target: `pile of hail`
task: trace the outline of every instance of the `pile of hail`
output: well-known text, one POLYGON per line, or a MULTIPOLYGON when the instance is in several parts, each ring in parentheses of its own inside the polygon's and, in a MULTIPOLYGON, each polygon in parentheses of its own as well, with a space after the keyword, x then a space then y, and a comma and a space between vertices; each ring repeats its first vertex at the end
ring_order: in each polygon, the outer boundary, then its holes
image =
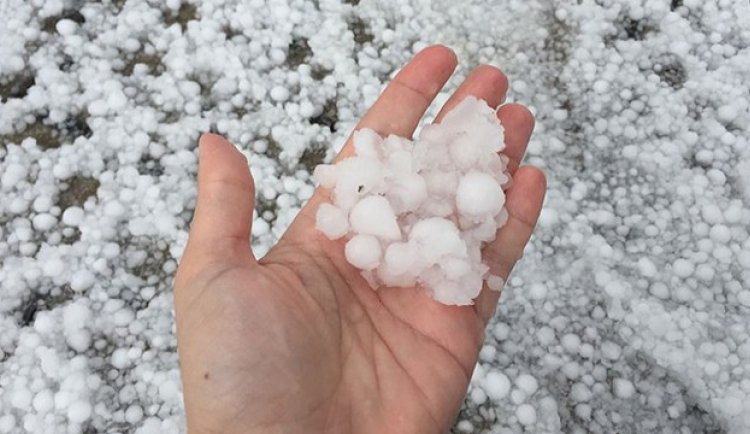
POLYGON ((362 271, 363 276, 375 289, 381 286, 402 287, 423 286, 439 303, 468 306, 478 296, 485 282, 490 289, 500 290, 505 282, 498 276, 492 275, 482 260, 482 247, 494 240, 497 231, 508 219, 504 192, 511 184, 507 156, 500 153, 504 150, 504 130, 493 109, 474 97, 467 97, 446 115, 440 123, 425 126, 415 141, 393 135, 384 138, 368 128, 356 131, 353 137, 354 155, 331 165, 320 165, 315 169, 314 177, 321 187, 330 190, 331 203, 321 203, 316 216, 316 227, 331 240, 346 238, 345 257, 349 263, 362 271))

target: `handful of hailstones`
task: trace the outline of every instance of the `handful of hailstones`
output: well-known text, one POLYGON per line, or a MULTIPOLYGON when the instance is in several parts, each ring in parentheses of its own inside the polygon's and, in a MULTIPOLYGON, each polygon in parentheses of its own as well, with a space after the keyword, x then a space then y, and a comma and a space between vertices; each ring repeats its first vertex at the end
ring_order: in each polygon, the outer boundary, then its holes
POLYGON ((331 240, 346 237, 345 256, 348 262, 359 270, 374 289, 380 286, 402 287, 423 286, 437 302, 452 305, 470 305, 479 294, 485 281, 490 289, 499 291, 505 283, 502 278, 491 274, 482 260, 481 250, 484 244, 494 240, 497 230, 507 222, 504 190, 510 186, 511 178, 507 168, 509 158, 499 153, 505 149, 504 130, 493 109, 475 97, 467 97, 445 116, 441 123, 425 126, 415 141, 393 135, 383 138, 370 128, 356 131, 353 137, 355 155, 332 165, 319 165, 314 172, 314 178, 322 187, 330 190, 332 203, 321 203, 316 216, 316 227, 331 240))

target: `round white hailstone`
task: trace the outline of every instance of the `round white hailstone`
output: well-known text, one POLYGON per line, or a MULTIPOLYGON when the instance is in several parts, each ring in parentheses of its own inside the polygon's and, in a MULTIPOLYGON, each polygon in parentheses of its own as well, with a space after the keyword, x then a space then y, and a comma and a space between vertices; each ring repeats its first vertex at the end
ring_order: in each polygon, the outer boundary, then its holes
POLYGON ((441 261, 439 265, 444 272, 446 277, 450 280, 457 280, 471 271, 471 267, 467 260, 465 260, 453 257, 449 257, 441 261))
POLYGON ((745 306, 750 307, 750 290, 743 290, 738 292, 737 297, 738 302, 745 306))
POLYGON ((526 393, 520 389, 516 389, 511 390, 510 396, 510 400, 513 404, 518 405, 526 401, 527 397, 526 393))
POLYGON ((739 111, 736 105, 724 105, 718 108, 717 113, 719 119, 724 122, 730 122, 734 120, 738 115, 739 111))
POLYGON ((714 278, 715 272, 714 268, 712 266, 705 264, 700 264, 696 269, 695 276, 700 280, 704 282, 710 282, 714 278))
POLYGON ((479 353, 479 358, 484 361, 489 361, 493 360, 496 356, 497 352, 497 350, 494 346, 490 345, 484 345, 481 349, 479 353))
POLYGON ((640 272, 644 277, 654 277, 657 273, 657 269, 653 262, 647 258, 643 257, 639 259, 637 264, 640 272))
POLYGON ((70 286, 73 291, 79 292, 83 291, 92 287, 95 281, 95 277, 94 274, 87 270, 78 270, 72 275, 70 282, 70 286))
POLYGON ((477 405, 481 405, 487 401, 487 394, 482 389, 478 388, 474 388, 473 387, 470 393, 470 397, 473 403, 477 405))
POLYGON ((125 369, 130 365, 131 361, 126 348, 119 348, 112 352, 111 363, 114 368, 119 369, 125 369))
POLYGON ((32 402, 32 394, 28 389, 24 388, 19 388, 14 390, 10 396, 10 404, 15 408, 22 409, 20 410, 28 411, 30 406, 32 402))
POLYGON ((569 395, 574 401, 581 402, 585 402, 591 400, 592 394, 590 390, 586 384, 578 382, 574 384, 571 388, 569 395))
POLYGON ((2 186, 9 189, 13 187, 27 176, 27 169, 22 165, 13 163, 8 165, 5 169, 0 180, 2 186))
POLYGON ((394 241, 401 239, 401 232, 395 214, 388 201, 383 196, 368 196, 357 203, 352 210, 349 217, 350 224, 354 232, 358 234, 378 236, 381 239, 394 241))
POLYGON ((107 103, 110 109, 115 112, 119 111, 126 107, 128 100, 124 93, 120 90, 117 90, 111 93, 110 93, 107 99, 107 103))
POLYGON ((710 231, 710 235, 711 239, 715 242, 724 244, 729 242, 732 238, 731 232, 729 228, 722 224, 718 224, 711 227, 710 231))
POLYGON ((737 260, 740 266, 747 270, 750 270, 750 249, 745 249, 737 253, 737 260))
POLYGON ((77 26, 76 22, 69 19, 61 19, 56 23, 55 27, 59 34, 66 36, 74 34, 76 30, 77 26))
POLYGON ((389 245, 386 250, 384 257, 384 263, 388 269, 389 272, 394 275, 401 275, 407 273, 413 268, 416 251, 414 245, 407 243, 396 242, 389 245))
POLYGON ((503 341, 507 339, 510 335, 510 328, 506 323, 498 322, 493 328, 493 336, 499 341, 503 341))
POLYGON ((535 377, 528 374, 521 374, 516 378, 515 383, 517 387, 529 396, 533 395, 538 389, 538 382, 535 377))
POLYGON ((721 367, 720 366, 717 362, 713 361, 708 361, 704 366, 704 372, 709 376, 713 376, 717 375, 720 371, 721 367))
POLYGON ((686 259, 681 258, 674 261, 673 266, 673 270, 676 276, 683 278, 686 278, 692 275, 694 271, 694 264, 686 259))
POLYGON ((41 335, 49 334, 55 330, 56 326, 56 322, 53 317, 49 312, 38 312, 34 320, 34 329, 41 335))
POLYGON ((592 412, 592 409, 590 405, 586 404, 577 404, 574 409, 576 416, 584 420, 590 420, 592 412))
POLYGON ((142 408, 138 405, 132 405, 127 408, 125 415, 125 420, 131 424, 135 424, 140 421, 143 417, 144 413, 142 408))
POLYGON ((505 284, 504 279, 500 276, 488 274, 486 281, 488 288, 491 290, 501 292, 505 284))
POLYGON ((539 300, 545 298, 547 294, 547 288, 545 284, 541 283, 535 283, 530 286, 528 294, 533 299, 539 300))
POLYGON ((543 326, 538 330, 537 334, 537 338, 540 344, 545 347, 550 345, 554 342, 555 338, 555 333, 553 329, 547 326, 543 326))
POLYGON ((49 214, 38 214, 32 218, 32 223, 35 229, 39 231, 45 231, 49 230, 54 227, 54 226, 57 221, 55 217, 49 214))
POLYGON ((483 388, 489 397, 493 400, 498 401, 508 396, 511 389, 511 382, 505 374, 493 371, 487 374, 482 385, 483 388))
POLYGON ((5 433, 9 433, 14 430, 16 426, 16 422, 14 416, 10 414, 5 415, 0 417, 0 432, 5 433))
POLYGON ((73 206, 68 208, 63 212, 62 217, 62 222, 66 225, 76 227, 80 225, 84 217, 84 211, 81 207, 73 206))
POLYGON ((725 413, 730 416, 736 416, 741 414, 743 410, 743 399, 735 395, 725 397, 722 401, 722 408, 725 413))
POLYGON ((705 205, 702 209, 702 215, 706 223, 713 224, 721 223, 724 218, 723 214, 720 208, 716 204, 710 203, 705 205))
POLYGON ((360 156, 372 158, 380 158, 381 153, 380 150, 382 146, 383 140, 373 129, 359 129, 353 135, 353 144, 357 155, 360 156))
POLYGON ((474 432, 474 427, 470 421, 464 420, 459 422, 456 426, 456 428, 459 432, 463 432, 468 433, 474 432))
POLYGON ((432 218, 424 220, 418 221, 412 228, 409 234, 409 241, 415 243, 420 246, 421 253, 420 256, 427 264, 431 265, 436 263, 446 256, 451 256, 462 257, 466 255, 466 245, 460 237, 459 231, 455 224, 450 220, 439 218, 432 218))
POLYGON ((159 384, 159 397, 165 401, 169 402, 170 401, 178 396, 179 391, 177 382, 167 379, 159 384))
POLYGON ((617 344, 613 342, 609 341, 604 341, 601 346, 602 356, 610 360, 618 360, 620 357, 622 351, 621 347, 617 344))
POLYGON ((156 417, 148 417, 141 426, 134 434, 160 434, 164 432, 162 428, 162 420, 156 417))
POLYGON ((460 179, 458 187, 456 191, 456 205, 459 213, 463 216, 474 219, 481 219, 490 216, 496 216, 502 208, 505 202, 505 197, 501 187, 492 176, 486 173, 478 172, 469 172, 460 179))
POLYGON ((54 397, 52 391, 45 389, 40 391, 34 396, 32 404, 34 409, 39 413, 45 413, 51 410, 54 406, 54 397))
POLYGON ((327 189, 331 189, 335 187, 337 179, 337 166, 333 165, 317 165, 313 172, 313 177, 318 184, 322 187, 327 189))
POLYGON ((79 400, 74 402, 68 407, 67 416, 72 423, 81 424, 89 419, 91 415, 92 409, 90 403, 86 401, 79 400))
POLYGON ((59 275, 65 271, 65 263, 58 258, 52 258, 43 264, 43 274, 49 277, 54 277, 59 275))
POLYGON ((316 227, 331 240, 339 239, 348 233, 349 229, 349 223, 346 214, 338 208, 328 203, 322 203, 319 207, 316 216, 316 227))
POLYGON ((382 189, 385 172, 383 165, 374 159, 356 156, 346 159, 336 165, 336 183, 333 196, 334 203, 341 208, 347 210, 351 209, 362 197, 370 193, 379 193, 382 189))
POLYGON ((91 336, 89 332, 83 329, 70 332, 66 334, 66 340, 69 346, 75 350, 79 352, 85 352, 90 347, 91 343, 91 336))
POLYGON ((394 211, 398 213, 412 212, 417 210, 428 197, 427 186, 423 177, 417 174, 406 174, 394 179, 394 184, 388 192, 387 197, 390 202, 393 206, 394 211))
POLYGON ((561 343, 564 349, 569 353, 573 354, 578 353, 580 349, 581 343, 580 337, 574 334, 566 334, 561 338, 561 343))
POLYGON ((283 102, 289 99, 290 95, 289 91, 285 87, 281 86, 276 86, 271 89, 270 94, 271 99, 278 102, 283 102))
POLYGON ((660 282, 654 282, 649 288, 649 292, 656 297, 661 299, 665 299, 669 298, 670 294, 669 288, 664 284, 660 282))
POLYGON ((309 118, 313 116, 315 111, 315 108, 312 103, 307 100, 305 100, 300 103, 299 112, 300 116, 303 118, 309 118))
POLYGON ((518 406, 515 413, 516 417, 521 425, 525 426, 529 426, 535 424, 537 420, 537 416, 535 408, 529 404, 523 404, 518 406))
POLYGON ((348 262, 358 268, 364 270, 372 270, 376 268, 380 265, 381 251, 381 247, 379 241, 372 235, 359 235, 352 237, 347 243, 345 247, 345 255, 348 262))
POLYGON ((635 392, 635 387, 628 379, 618 378, 613 380, 613 392, 616 397, 620 398, 625 399, 629 398, 633 396, 635 392))

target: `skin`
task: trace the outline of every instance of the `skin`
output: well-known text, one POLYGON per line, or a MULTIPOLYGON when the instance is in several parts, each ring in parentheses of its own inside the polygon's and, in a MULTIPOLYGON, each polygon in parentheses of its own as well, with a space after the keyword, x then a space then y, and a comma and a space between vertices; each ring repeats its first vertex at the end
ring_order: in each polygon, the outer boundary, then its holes
MULTIPOLYGON (((178 341, 189 433, 438 433, 450 430, 463 400, 484 338, 485 326, 493 314, 500 294, 485 287, 474 306, 445 306, 434 301, 420 288, 382 288, 374 292, 343 256, 344 240, 330 241, 314 228, 316 206, 328 199, 328 193, 318 189, 277 245, 258 261, 249 247, 255 188, 244 156, 222 137, 206 133, 199 143, 198 201, 188 243, 175 280, 174 291, 178 341)), ((497 111, 506 129, 507 155, 512 159, 513 185, 507 193, 508 222, 482 253, 493 274, 506 278, 521 255, 540 212, 546 187, 543 172, 531 166, 519 166, 534 125, 533 115, 523 106, 507 103, 497 111)), ((392 134, 410 137, 431 102, 451 75, 458 61, 452 51, 442 46, 427 47, 404 67, 357 126, 371 128, 383 135, 392 134)), ((500 70, 486 65, 475 69, 447 102, 435 122, 467 95, 474 95, 494 107, 503 103, 509 82, 500 70)), ((352 154, 350 140, 337 158, 352 154)))

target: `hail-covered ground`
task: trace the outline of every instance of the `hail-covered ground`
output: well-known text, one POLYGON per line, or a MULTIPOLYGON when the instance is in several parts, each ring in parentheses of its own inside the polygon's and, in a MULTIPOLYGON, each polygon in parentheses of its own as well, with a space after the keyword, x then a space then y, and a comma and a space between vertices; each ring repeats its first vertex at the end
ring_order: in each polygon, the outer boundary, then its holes
POLYGON ((539 122, 526 159, 547 171, 550 190, 536 235, 506 286, 454 433, 744 433, 750 431, 750 237, 750 2, 734 0, 457 1, 449 0, 166 0, 0 0, 0 415, 0 433, 168 433, 184 431, 170 285, 185 239, 195 197, 196 141, 201 131, 222 132, 249 155, 258 191, 258 217, 252 233, 258 255, 270 248, 311 193, 313 167, 330 159, 396 69, 426 44, 443 43, 455 48, 462 65, 437 103, 443 102, 472 66, 485 62, 503 67, 511 80, 510 99, 530 105, 539 122))

